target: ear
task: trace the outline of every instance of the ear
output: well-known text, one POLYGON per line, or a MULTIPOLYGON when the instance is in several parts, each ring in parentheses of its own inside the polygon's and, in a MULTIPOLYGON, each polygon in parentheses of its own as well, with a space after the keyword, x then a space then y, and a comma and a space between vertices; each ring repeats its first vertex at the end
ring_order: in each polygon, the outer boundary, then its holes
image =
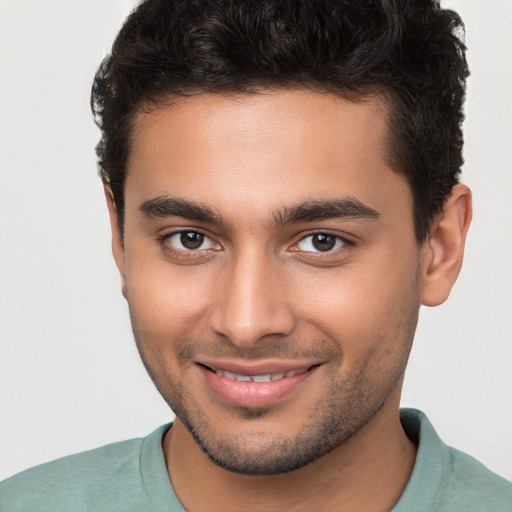
POLYGON ((422 288, 421 293, 421 304, 428 306, 436 306, 442 304, 448 297, 461 269, 466 238, 472 216, 472 210, 471 191, 466 185, 459 184, 454 187, 443 208, 442 212, 438 215, 433 224, 428 237, 421 249, 422 288))
POLYGON ((108 185, 104 185, 104 191, 108 209, 110 220, 112 236, 112 250, 115 262, 121 277, 122 289, 123 296, 126 296, 125 275, 124 271, 125 259, 124 247, 121 232, 119 226, 119 219, 117 210, 111 189, 108 185))

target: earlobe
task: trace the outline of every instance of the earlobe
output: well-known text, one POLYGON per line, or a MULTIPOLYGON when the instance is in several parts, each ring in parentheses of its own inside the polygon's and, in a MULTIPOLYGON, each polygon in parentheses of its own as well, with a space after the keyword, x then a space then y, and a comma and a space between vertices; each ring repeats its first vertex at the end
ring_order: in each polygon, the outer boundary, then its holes
POLYGON ((422 286, 421 295, 421 304, 428 306, 436 306, 442 304, 448 297, 461 269, 466 238, 472 216, 472 210, 471 191, 466 185, 459 184, 454 187, 441 212, 434 221, 427 239, 422 246, 421 253, 422 286))
POLYGON ((124 249, 119 224, 118 212, 115 203, 112 192, 109 186, 105 184, 104 190, 110 221, 112 236, 112 250, 115 262, 120 274, 122 285, 122 294, 126 297, 125 285, 124 262, 124 249))

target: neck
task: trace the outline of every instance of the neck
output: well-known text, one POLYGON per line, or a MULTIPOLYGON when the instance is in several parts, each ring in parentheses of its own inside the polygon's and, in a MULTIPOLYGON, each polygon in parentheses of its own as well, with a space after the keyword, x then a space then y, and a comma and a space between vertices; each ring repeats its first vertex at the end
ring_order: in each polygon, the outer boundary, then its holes
POLYGON ((178 419, 164 439, 164 452, 168 469, 175 492, 186 510, 190 512, 209 510, 237 511, 241 510, 270 511, 274 510, 303 511, 314 509, 320 511, 333 509, 350 512, 367 511, 389 511, 399 499, 411 474, 416 454, 416 447, 409 441, 400 424, 397 405, 392 409, 386 405, 348 441, 317 460, 295 471, 284 474, 268 476, 248 476, 229 472, 217 466, 204 455, 182 423, 178 419))

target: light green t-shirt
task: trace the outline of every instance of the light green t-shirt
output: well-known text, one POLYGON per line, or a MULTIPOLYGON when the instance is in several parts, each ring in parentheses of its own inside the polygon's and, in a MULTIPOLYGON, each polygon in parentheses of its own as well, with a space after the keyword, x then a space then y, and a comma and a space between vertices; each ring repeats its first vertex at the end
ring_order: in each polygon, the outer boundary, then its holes
MULTIPOLYGON (((116 443, 100 448, 64 458, 30 469, 0 483, 0 512, 128 512, 132 511, 157 512, 180 512, 184 511, 172 488, 166 468, 162 448, 162 438, 171 425, 164 425, 145 438, 116 443)), ((457 450, 448 447, 440 440, 424 413, 411 409, 405 409, 401 411, 402 423, 409 437, 419 441, 418 453, 412 475, 402 496, 391 512, 512 512, 512 484, 491 472, 473 458, 457 450)))

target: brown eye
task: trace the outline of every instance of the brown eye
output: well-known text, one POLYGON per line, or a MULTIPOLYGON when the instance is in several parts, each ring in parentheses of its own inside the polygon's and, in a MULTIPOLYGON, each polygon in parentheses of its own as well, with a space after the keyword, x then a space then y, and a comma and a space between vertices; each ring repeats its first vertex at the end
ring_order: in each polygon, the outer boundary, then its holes
POLYGON ((204 235, 200 233, 191 231, 181 232, 180 241, 183 246, 184 247, 191 250, 199 249, 204 241, 204 235))
POLYGON ((162 238, 162 243, 169 249, 184 252, 188 252, 210 250, 216 250, 219 248, 217 244, 207 236, 200 232, 191 230, 183 230, 167 235, 162 238))
POLYGON ((301 251, 308 252, 327 252, 339 249, 346 243, 340 236, 337 236, 326 233, 317 233, 305 237, 298 243, 298 247, 301 251))
POLYGON ((320 251, 327 251, 331 250, 335 247, 336 243, 336 237, 331 235, 321 234, 316 234, 318 235, 313 235, 312 239, 312 243, 315 248, 320 251))

